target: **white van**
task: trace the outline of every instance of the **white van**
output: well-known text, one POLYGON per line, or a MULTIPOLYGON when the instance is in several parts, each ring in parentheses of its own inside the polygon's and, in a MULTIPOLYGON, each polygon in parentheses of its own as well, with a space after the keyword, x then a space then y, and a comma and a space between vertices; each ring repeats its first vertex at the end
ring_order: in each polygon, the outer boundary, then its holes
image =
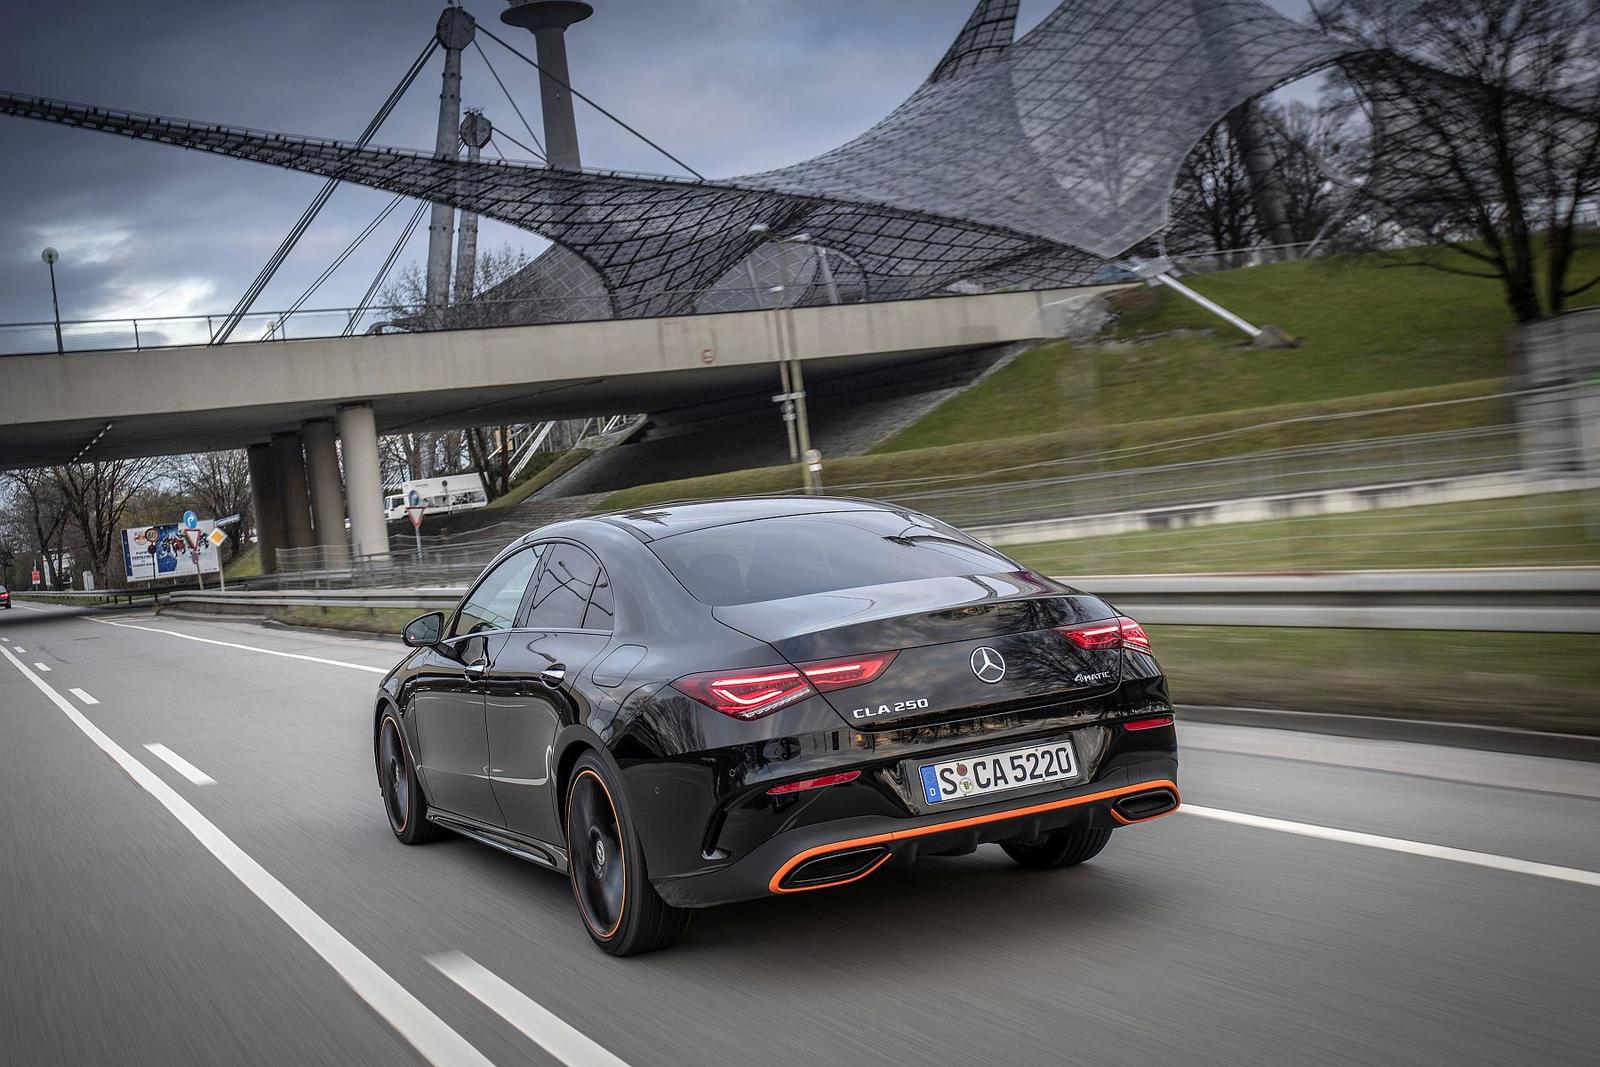
POLYGON ((488 506, 488 498, 481 476, 474 471, 437 478, 408 481, 385 497, 385 512, 387 520, 392 521, 407 518, 407 507, 420 506, 425 508, 424 516, 479 509, 488 506))

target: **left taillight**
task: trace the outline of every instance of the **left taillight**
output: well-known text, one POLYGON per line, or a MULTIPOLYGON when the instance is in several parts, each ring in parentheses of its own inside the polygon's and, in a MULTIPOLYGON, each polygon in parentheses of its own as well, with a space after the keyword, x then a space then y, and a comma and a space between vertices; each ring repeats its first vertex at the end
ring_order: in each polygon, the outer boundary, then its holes
POLYGON ((711 672, 684 677, 672 683, 673 688, 695 700, 725 715, 744 720, 754 720, 770 714, 813 694, 815 690, 797 668, 780 666, 730 672, 711 672))
POLYGON ((1113 619, 1064 628, 1060 628, 1055 631, 1081 649, 1092 651, 1124 648, 1148 652, 1152 650, 1150 638, 1140 623, 1125 615, 1113 619))

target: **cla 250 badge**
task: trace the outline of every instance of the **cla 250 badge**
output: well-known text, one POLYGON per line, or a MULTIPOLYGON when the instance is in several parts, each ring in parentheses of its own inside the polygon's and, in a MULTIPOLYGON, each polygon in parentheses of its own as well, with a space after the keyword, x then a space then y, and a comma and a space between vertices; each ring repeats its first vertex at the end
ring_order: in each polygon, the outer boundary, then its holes
POLYGON ((866 707, 853 709, 851 713, 852 717, 859 720, 891 715, 907 711, 926 709, 931 705, 928 698, 921 698, 882 704, 875 707, 866 707))

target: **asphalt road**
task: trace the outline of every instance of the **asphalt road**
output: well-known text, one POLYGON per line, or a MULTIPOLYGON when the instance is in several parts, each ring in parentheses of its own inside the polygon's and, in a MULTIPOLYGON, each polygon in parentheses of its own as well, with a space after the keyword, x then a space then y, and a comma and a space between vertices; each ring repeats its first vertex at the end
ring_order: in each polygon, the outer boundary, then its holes
POLYGON ((22 605, 0 616, 0 1064, 384 1063, 786 1064, 1594 1064, 1600 1031, 1600 766, 1536 758, 1215 726, 1181 729, 1185 813, 1118 833, 1100 858, 1074 871, 1025 873, 992 847, 835 890, 702 912, 674 951, 615 961, 588 944, 562 878, 458 838, 411 849, 392 841, 378 801, 368 738, 372 688, 401 652, 397 644, 224 623, 22 605))

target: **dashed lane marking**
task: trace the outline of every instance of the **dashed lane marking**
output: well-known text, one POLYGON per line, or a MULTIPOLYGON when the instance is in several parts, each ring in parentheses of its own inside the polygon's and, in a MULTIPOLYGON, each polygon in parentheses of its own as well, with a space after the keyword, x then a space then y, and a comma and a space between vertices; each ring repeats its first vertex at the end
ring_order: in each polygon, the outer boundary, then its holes
POLYGON ((19 671, 83 733, 139 785, 172 814, 184 828, 333 969, 335 973, 428 1062, 443 1067, 490 1067, 490 1061, 465 1039, 236 844, 178 792, 96 726, 53 687, 2 646, 0 655, 19 671))

